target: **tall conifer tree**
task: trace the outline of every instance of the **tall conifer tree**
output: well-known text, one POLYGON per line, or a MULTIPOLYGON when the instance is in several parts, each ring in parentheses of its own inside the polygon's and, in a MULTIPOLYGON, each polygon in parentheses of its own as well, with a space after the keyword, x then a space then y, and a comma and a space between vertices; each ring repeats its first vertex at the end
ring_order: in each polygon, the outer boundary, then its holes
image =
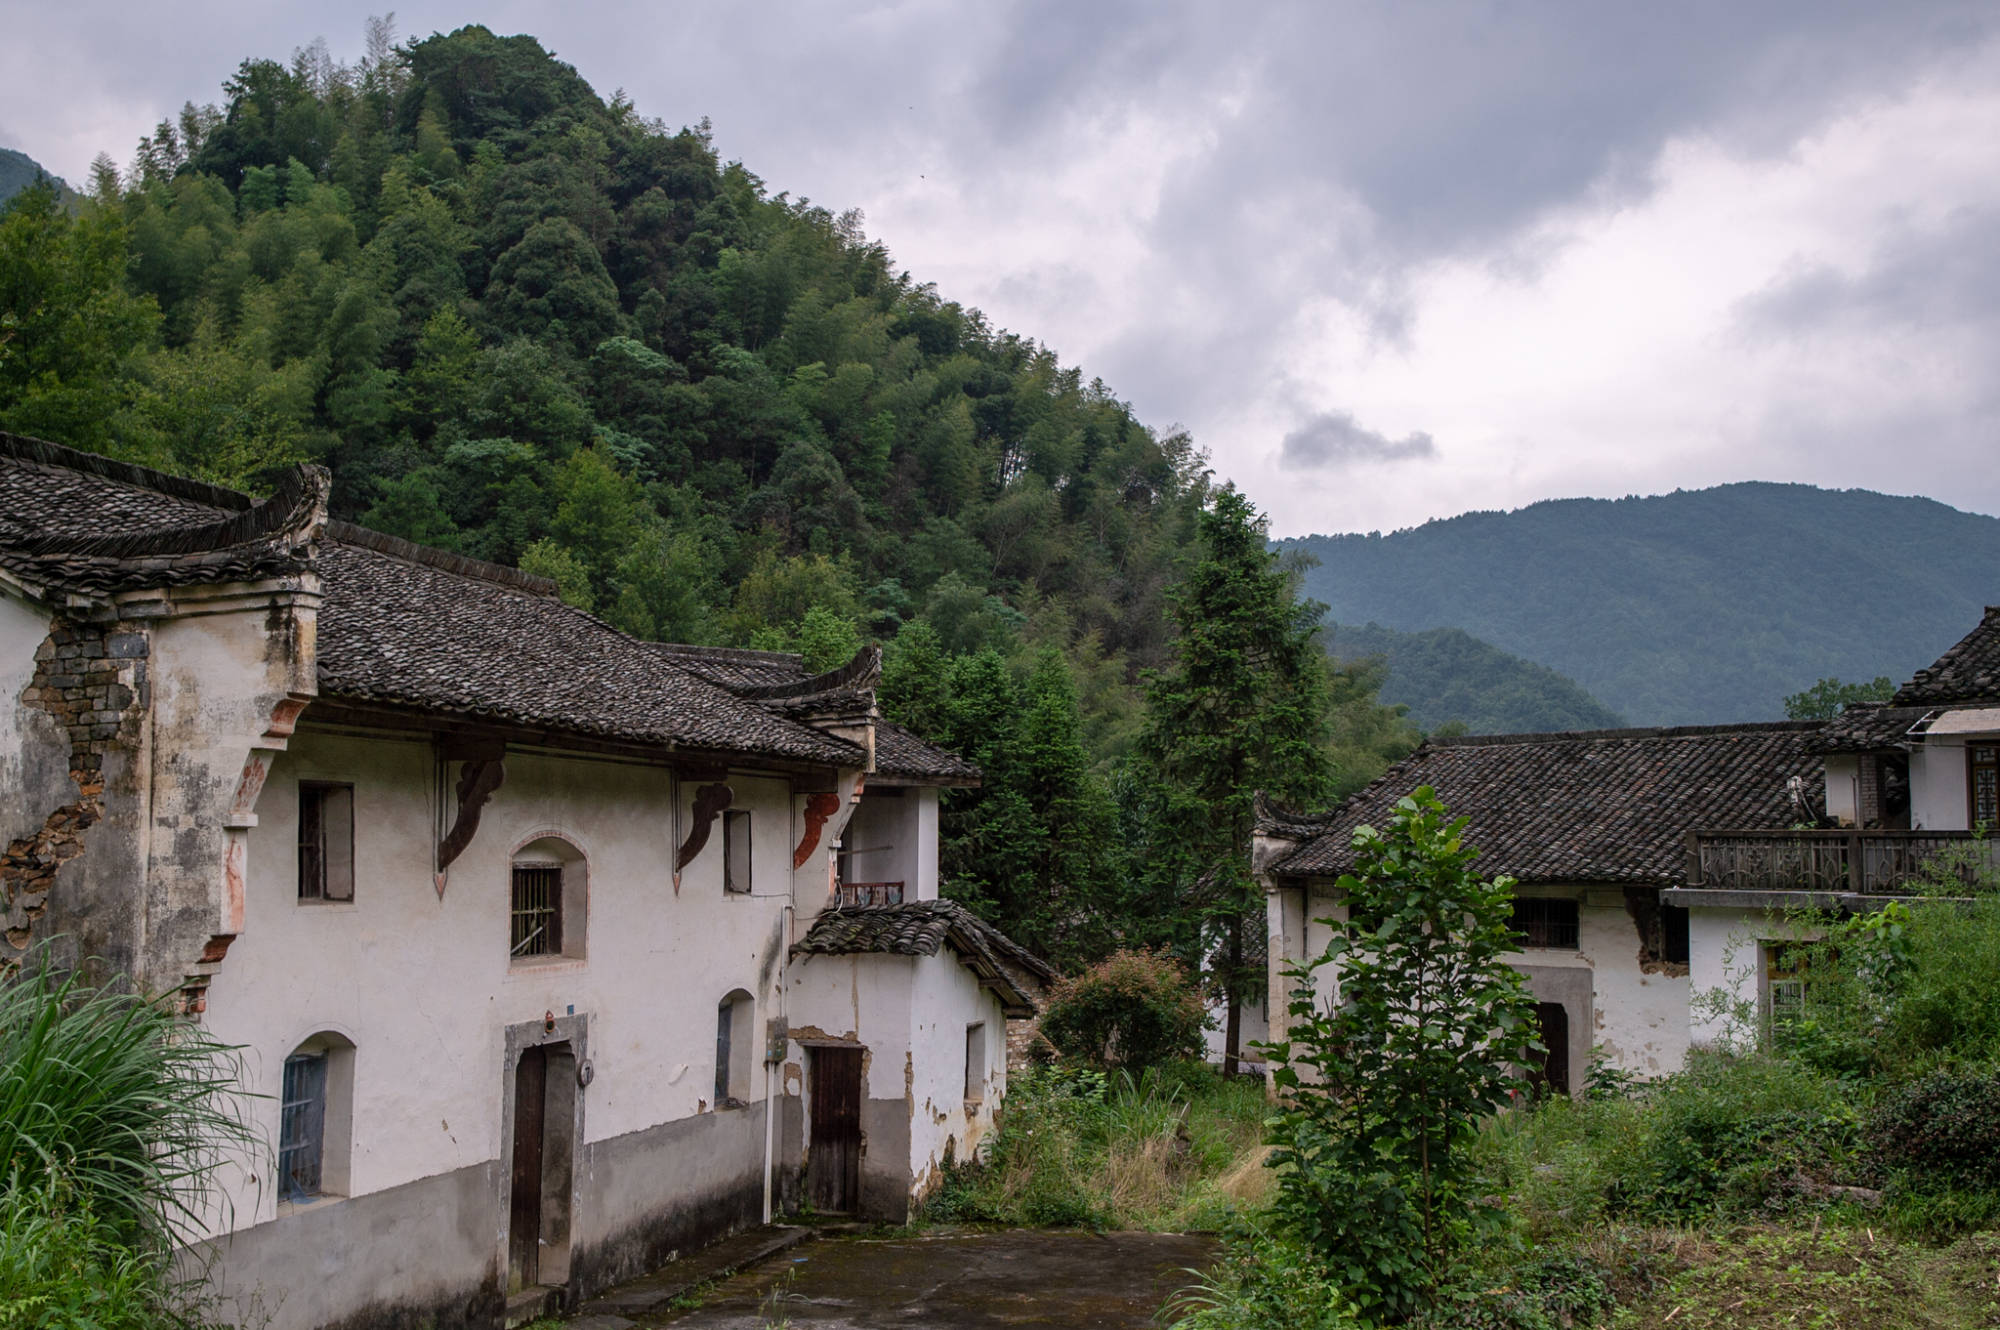
POLYGON ((1199 957, 1215 944, 1206 966, 1228 998, 1224 1070, 1234 1071, 1240 1048, 1240 998, 1262 979, 1246 963, 1246 927, 1262 928, 1262 901, 1250 876, 1248 854, 1258 789, 1298 805, 1322 802, 1332 791, 1325 659, 1315 639, 1321 607, 1298 599, 1295 581, 1267 546, 1265 521, 1232 485, 1220 491, 1200 519, 1201 554, 1168 595, 1180 636, 1170 666, 1147 678, 1147 723, 1138 746, 1153 810, 1149 883, 1158 917, 1172 921, 1174 945, 1199 957))

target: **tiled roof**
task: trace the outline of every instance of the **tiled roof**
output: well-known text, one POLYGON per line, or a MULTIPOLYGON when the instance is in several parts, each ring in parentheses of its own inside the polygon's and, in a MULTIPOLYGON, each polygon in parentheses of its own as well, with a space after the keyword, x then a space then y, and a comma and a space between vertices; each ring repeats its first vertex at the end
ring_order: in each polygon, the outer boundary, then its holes
POLYGON ((840 767, 862 763, 858 746, 735 695, 638 641, 560 602, 548 581, 325 519, 326 476, 319 468, 299 468, 261 505, 240 494, 36 441, 0 435, 0 563, 30 584, 82 593, 312 571, 322 582, 317 637, 321 695, 402 705, 574 734, 645 744, 766 755, 840 767))
POLYGON ((1927 706, 1901 706, 1876 702, 1852 704, 1838 716, 1828 722, 1813 747, 1822 753, 1863 752, 1897 747, 1903 743, 1911 728, 1935 709, 1927 706))
POLYGON ((1686 832, 1699 828, 1783 829, 1797 820, 1788 785, 1796 775, 1814 794, 1823 788, 1823 761, 1810 749, 1821 727, 1814 721, 1755 725, 1650 729, 1432 740, 1324 817, 1260 824, 1260 831, 1301 839, 1298 848, 1278 858, 1269 871, 1283 876, 1336 875, 1352 868, 1351 836, 1356 826, 1385 824, 1395 802, 1423 784, 1432 786, 1454 815, 1470 818, 1464 837, 1481 851, 1480 870, 1531 883, 1684 883, 1686 832))
MULTIPOLYGON (((652 649, 667 655, 676 665, 729 689, 737 695, 788 711, 798 706, 823 705, 840 687, 839 675, 857 669, 858 661, 819 676, 808 676, 800 654, 671 644, 652 644, 652 649), (822 692, 810 687, 817 681, 826 681, 822 692)), ((886 784, 900 781, 961 787, 977 786, 982 776, 977 766, 926 740, 893 721, 876 720, 876 770, 872 778, 886 784)))
POLYGON ((17 436, 0 434, 0 564, 31 587, 89 594, 214 582, 243 582, 306 572, 324 523, 329 477, 324 468, 298 467, 284 476, 271 498, 257 504, 240 495, 17 436))
POLYGON ((961 905, 944 899, 892 905, 828 910, 820 914, 806 934, 791 948, 795 955, 889 954, 915 956, 935 955, 946 944, 1000 996, 1010 1015, 1032 1015, 1037 1003, 1010 975, 1009 970, 1024 971, 1045 983, 1055 978, 1053 969, 961 905))
POLYGON ((1919 671, 1892 696, 1891 705, 1901 707, 1927 707, 1968 702, 2000 700, 2000 607, 1988 607, 1978 625, 1930 666, 1919 671))

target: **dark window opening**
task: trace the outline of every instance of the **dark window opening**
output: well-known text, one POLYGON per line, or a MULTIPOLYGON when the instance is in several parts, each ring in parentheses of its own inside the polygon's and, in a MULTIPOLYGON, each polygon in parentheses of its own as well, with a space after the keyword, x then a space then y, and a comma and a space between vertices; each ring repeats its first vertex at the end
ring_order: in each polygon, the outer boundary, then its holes
POLYGON ((1514 900, 1511 927, 1524 947, 1564 949, 1577 949, 1579 945, 1579 908, 1576 900, 1527 897, 1514 900))
POLYGON ((751 892, 751 816, 749 812, 733 810, 724 813, 724 878, 725 890, 731 893, 744 894, 751 892))
POLYGON ((1690 964, 1689 909, 1682 907, 1664 904, 1660 907, 1663 936, 1662 961, 1672 964, 1690 964))
POLYGON ((284 1061, 278 1163, 281 1199, 306 1200, 319 1196, 321 1189, 329 1057, 324 1053, 294 1054, 284 1061))
POLYGON ((1970 800, 1970 826, 1975 829, 2000 822, 2000 749, 1992 745, 1980 744, 1968 747, 1969 796, 1970 800))
POLYGON ((725 1106, 731 1097, 731 1071, 732 1037, 734 1021, 734 1003, 726 998, 718 1007, 718 1023, 716 1043, 716 1063, 713 1101, 718 1108, 725 1106))
POLYGON ((512 871, 510 955, 516 957, 559 955, 562 951, 562 867, 558 864, 516 864, 512 871))
POLYGON ((348 901, 353 899, 353 786, 341 784, 301 783, 299 790, 298 845, 298 898, 302 900, 348 901))

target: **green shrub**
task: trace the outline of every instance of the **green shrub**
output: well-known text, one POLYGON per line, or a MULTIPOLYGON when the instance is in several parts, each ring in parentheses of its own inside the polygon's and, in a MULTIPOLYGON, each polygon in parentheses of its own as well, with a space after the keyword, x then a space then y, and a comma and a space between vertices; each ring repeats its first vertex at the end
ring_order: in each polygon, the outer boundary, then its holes
POLYGON ((78 1208, 125 1246, 166 1251, 208 1198, 210 1170, 225 1149, 255 1140, 235 1113, 236 1076, 234 1054, 160 1003, 110 988, 94 988, 42 966, 30 966, 17 980, 0 985, 0 1155, 28 1195, 53 1195, 47 1190, 58 1178, 78 1208))
POLYGON ((1329 1278, 1317 1254, 1267 1229, 1241 1225, 1226 1234, 1220 1258, 1166 1309, 1175 1319, 1170 1330, 1355 1330, 1367 1324, 1336 1283, 1329 1278))
POLYGON ((1509 1269, 1494 1271, 1469 1271, 1451 1286, 1440 1290, 1429 1308, 1409 1323, 1414 1330, 1561 1330, 1592 1325, 1614 1305, 1611 1290, 1602 1270, 1582 1256, 1558 1253, 1537 1256, 1509 1269))
POLYGON ((1990 1071, 1937 1071, 1883 1094, 1868 1118, 1867 1137, 1876 1159, 1887 1172, 1908 1174, 1930 1186, 2000 1189, 2000 1074, 1990 1071))
POLYGON ((1198 1058, 1203 1051, 1206 1011, 1185 970, 1164 952, 1121 950, 1081 974, 1060 980, 1049 993, 1040 1024, 1041 1037, 1061 1056, 1094 1067, 1140 1070, 1169 1061, 1198 1058))

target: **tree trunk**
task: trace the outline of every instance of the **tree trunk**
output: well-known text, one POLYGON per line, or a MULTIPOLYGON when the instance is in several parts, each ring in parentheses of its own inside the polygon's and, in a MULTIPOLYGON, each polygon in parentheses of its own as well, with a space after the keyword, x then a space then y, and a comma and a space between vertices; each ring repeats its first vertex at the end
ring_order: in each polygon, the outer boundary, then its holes
POLYGON ((1223 1071, 1224 1077, 1232 1077, 1237 1074, 1240 1048, 1241 1014, 1238 992, 1242 962, 1242 935, 1243 921, 1240 914, 1230 918, 1228 929, 1227 958, 1225 973, 1225 992, 1227 1004, 1223 1071))

